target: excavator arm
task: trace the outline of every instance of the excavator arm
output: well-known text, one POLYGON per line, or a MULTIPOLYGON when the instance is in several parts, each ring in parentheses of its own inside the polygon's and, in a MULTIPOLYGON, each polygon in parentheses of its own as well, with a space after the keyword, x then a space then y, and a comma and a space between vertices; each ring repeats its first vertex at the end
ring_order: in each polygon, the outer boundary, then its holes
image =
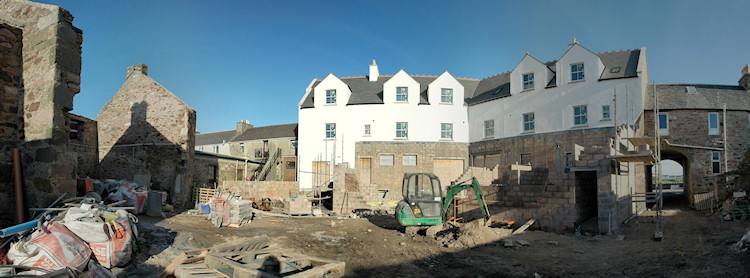
POLYGON ((449 186, 447 190, 442 212, 443 220, 446 221, 448 220, 449 214, 453 205, 452 201, 456 194, 466 189, 473 188, 475 193, 478 204, 484 216, 485 224, 489 222, 490 215, 487 208, 487 205, 483 197, 481 189, 479 184, 476 178, 472 178, 471 182, 467 184, 468 180, 454 185, 449 186))

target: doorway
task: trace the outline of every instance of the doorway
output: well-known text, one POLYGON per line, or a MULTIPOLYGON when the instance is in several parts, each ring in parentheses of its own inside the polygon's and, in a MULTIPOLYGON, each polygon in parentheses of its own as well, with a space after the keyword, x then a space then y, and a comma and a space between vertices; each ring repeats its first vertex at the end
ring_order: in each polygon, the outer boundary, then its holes
MULTIPOLYGON (((580 224, 588 221, 586 220, 598 219, 598 196, 597 173, 596 171, 575 171, 575 201, 576 207, 579 213, 576 224, 580 224)), ((597 220, 587 222, 599 223, 597 220)))

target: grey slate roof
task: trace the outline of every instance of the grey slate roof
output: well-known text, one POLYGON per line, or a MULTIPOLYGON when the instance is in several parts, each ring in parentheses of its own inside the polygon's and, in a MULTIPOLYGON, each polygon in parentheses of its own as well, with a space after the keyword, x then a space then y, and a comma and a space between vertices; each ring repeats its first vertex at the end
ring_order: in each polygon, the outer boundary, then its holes
POLYGON ((224 142, 228 142, 235 136, 236 130, 226 130, 228 131, 223 131, 207 133, 196 134, 195 136, 196 146, 207 145, 220 144, 224 142))
MULTIPOLYGON (((660 109, 714 109, 721 110, 726 102, 727 109, 732 110, 750 110, 750 92, 746 91, 739 86, 721 85, 689 84, 657 84, 656 89, 658 93, 660 109), (692 86, 696 88, 696 93, 686 93, 686 86, 692 86)), ((653 110, 654 100, 654 85, 648 85, 644 110, 653 110)))
MULTIPOLYGON (((457 79, 465 88, 465 102, 469 105, 492 100, 503 97, 510 96, 510 71, 479 80, 457 79)), ((604 71, 598 80, 603 80, 636 77, 640 51, 639 49, 621 51, 597 53, 605 67, 604 71), (613 73, 610 69, 620 67, 619 72, 613 73)), ((383 98, 382 85, 392 76, 380 76, 376 82, 369 82, 365 75, 364 77, 356 77, 340 78, 341 81, 348 85, 352 92, 351 96, 347 105, 370 104, 383 104, 383 98)), ((420 84, 420 104, 429 104, 427 89, 428 85, 435 80, 437 76, 410 76, 420 84)), ((302 103, 301 108, 314 108, 312 92, 302 103)), ((552 72, 556 72, 556 60, 544 63, 552 72)), ((556 87, 556 77, 555 75, 545 88, 556 87)), ((314 89, 322 80, 318 80, 313 85, 314 89)))
POLYGON ((281 138, 285 138, 289 137, 296 138, 297 136, 297 123, 290 124, 266 126, 249 128, 244 132, 230 141, 235 142, 257 140, 266 139, 281 138))

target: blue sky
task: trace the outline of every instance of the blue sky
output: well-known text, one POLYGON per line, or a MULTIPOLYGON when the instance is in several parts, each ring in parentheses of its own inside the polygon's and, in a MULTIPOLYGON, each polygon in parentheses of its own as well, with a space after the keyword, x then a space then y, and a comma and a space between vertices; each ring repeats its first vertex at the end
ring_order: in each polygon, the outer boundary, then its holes
POLYGON ((737 84, 742 66, 750 62, 750 38, 745 33, 750 3, 737 1, 327 1, 41 1, 62 6, 75 16, 74 25, 84 31, 81 92, 75 97, 73 112, 93 119, 124 82, 126 67, 141 63, 149 65, 149 75, 197 111, 197 127, 200 133, 231 129, 243 118, 258 126, 297 122, 297 105, 312 78, 324 78, 330 71, 339 76, 367 75, 371 59, 376 59, 382 74, 393 74, 402 68, 411 74, 439 74, 446 70, 458 77, 482 78, 510 70, 529 52, 542 61, 556 60, 564 53, 573 36, 590 51, 599 52, 647 47, 650 79, 660 83, 690 83, 737 84))

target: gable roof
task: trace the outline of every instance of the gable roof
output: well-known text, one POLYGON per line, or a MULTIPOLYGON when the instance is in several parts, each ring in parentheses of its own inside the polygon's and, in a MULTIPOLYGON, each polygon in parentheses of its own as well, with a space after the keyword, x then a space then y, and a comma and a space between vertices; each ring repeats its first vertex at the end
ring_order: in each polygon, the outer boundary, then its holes
MULTIPOLYGON (((456 78, 460 84, 464 86, 465 98, 465 104, 472 105, 504 97, 510 96, 510 71, 488 77, 481 80, 462 78, 456 78)), ((637 70, 640 54, 640 49, 596 53, 606 68, 598 80, 609 80, 613 79, 637 77, 637 70), (617 66, 621 69, 614 73, 610 71, 617 66)), ((383 104, 383 84, 390 79, 393 75, 380 75, 377 81, 370 82, 367 76, 347 77, 338 78, 343 82, 348 85, 352 93, 347 105, 372 104, 383 104)), ((408 75, 420 84, 420 104, 429 104, 427 88, 439 76, 425 75, 408 75)), ((301 108, 314 108, 313 94, 308 94, 307 98, 302 103, 301 108)), ((556 73, 557 60, 544 63, 551 72, 556 73)), ((551 88, 556 87, 556 75, 546 84, 545 88, 551 88)), ((313 82, 312 88, 317 87, 323 79, 313 82)), ((533 55, 528 55, 535 59, 533 55)))
POLYGON ((291 124, 287 124, 257 127, 250 128, 246 130, 241 134, 230 141, 232 142, 236 142, 256 140, 266 139, 281 138, 289 138, 287 137, 296 138, 297 136, 297 123, 293 123, 291 124))
POLYGON ((229 142, 236 134, 236 130, 228 130, 224 131, 215 132, 207 133, 201 133, 195 135, 195 146, 205 145, 209 145, 220 144, 225 142, 229 142))
MULTIPOLYGON (((711 109, 722 110, 725 103, 728 110, 750 110, 750 93, 739 86, 725 85, 691 84, 656 84, 659 100, 659 109, 711 109), (687 94, 686 87, 693 86, 697 92, 687 94)), ((648 84, 644 109, 647 110, 653 110, 654 102, 654 85, 648 84)))

